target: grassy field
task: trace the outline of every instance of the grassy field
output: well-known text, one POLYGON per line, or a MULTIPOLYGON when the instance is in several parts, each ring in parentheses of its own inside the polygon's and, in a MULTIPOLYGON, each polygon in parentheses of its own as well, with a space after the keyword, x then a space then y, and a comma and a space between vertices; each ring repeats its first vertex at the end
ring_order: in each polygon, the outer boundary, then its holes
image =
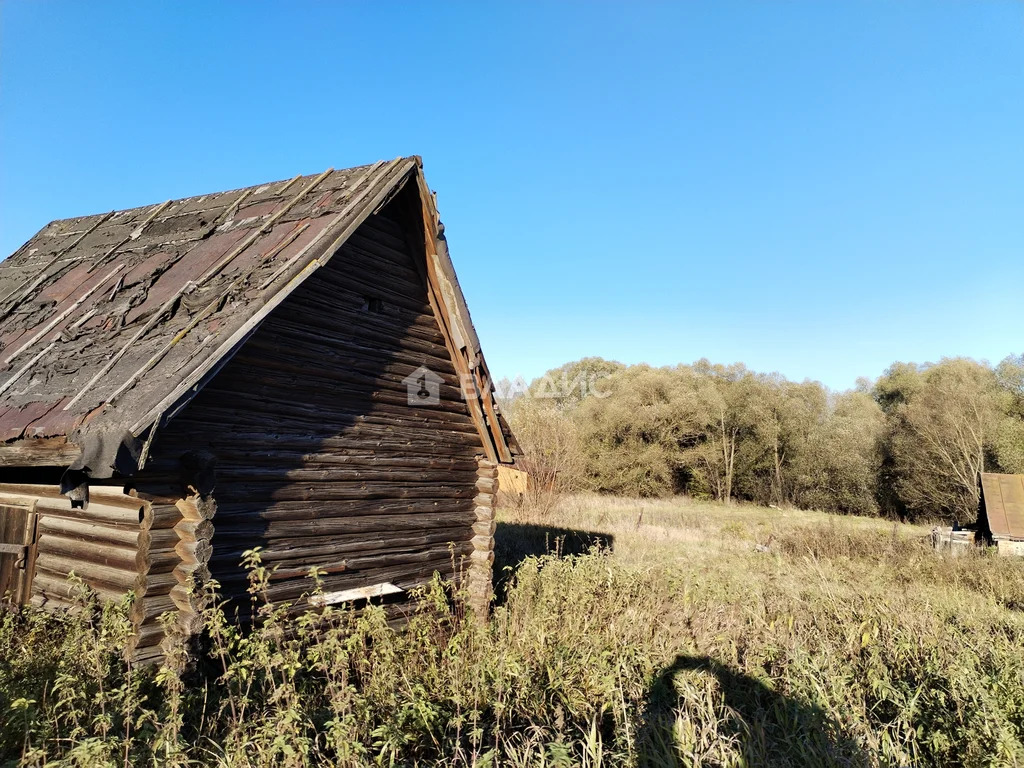
MULTIPOLYGON (((159 672, 127 669, 117 658, 127 630, 117 609, 60 621, 39 617, 0 619, 0 703, 5 714, 0 746, 10 758, 32 765, 300 765, 631 766, 1023 765, 1024 748, 1024 561, 982 556, 951 558, 929 550, 927 528, 796 511, 672 501, 569 497, 544 516, 528 509, 504 511, 498 531, 498 605, 487 623, 465 617, 440 586, 426 592, 406 632, 389 629, 381 612, 288 619, 282 606, 263 608, 266 621, 257 633, 240 634, 214 608, 209 611, 210 638, 196 667, 173 663, 159 672)), ((255 594, 264 575, 258 564, 253 573, 255 594)))
POLYGON ((646 631, 631 650, 642 647, 650 665, 648 693, 638 702, 635 754, 651 765, 720 765, 1022 765, 1024 755, 1024 561, 986 556, 950 558, 929 549, 927 527, 801 511, 672 501, 634 501, 594 497, 565 498, 549 520, 513 519, 506 522, 499 555, 508 564, 561 540, 563 549, 580 552, 594 540, 611 551, 607 571, 633 584, 637 592, 619 601, 620 615, 598 608, 600 621, 627 621, 646 631))

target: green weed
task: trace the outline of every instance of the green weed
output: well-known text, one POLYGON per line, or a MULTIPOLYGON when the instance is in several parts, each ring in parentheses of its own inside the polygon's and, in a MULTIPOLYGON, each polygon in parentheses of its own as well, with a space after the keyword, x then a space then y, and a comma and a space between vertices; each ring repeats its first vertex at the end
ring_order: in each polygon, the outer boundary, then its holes
MULTIPOLYGON (((54 616, 31 610, 0 615, 0 751, 12 764, 86 766, 187 765, 246 766, 366 765, 527 766, 790 766, 1021 765, 1024 759, 1024 563, 1006 558, 941 556, 926 548, 920 528, 806 513, 678 502, 643 503, 575 497, 545 516, 564 530, 602 534, 603 548, 577 555, 519 551, 503 600, 485 621, 466 613, 450 587, 438 581, 417 593, 405 624, 396 630, 382 606, 298 614, 262 599, 268 573, 256 552, 248 554, 251 599, 260 619, 252 629, 240 627, 207 591, 204 635, 189 657, 174 653, 160 669, 125 663, 128 603, 101 605, 83 588, 77 613, 54 616)), ((536 534, 524 546, 556 540, 536 534)))

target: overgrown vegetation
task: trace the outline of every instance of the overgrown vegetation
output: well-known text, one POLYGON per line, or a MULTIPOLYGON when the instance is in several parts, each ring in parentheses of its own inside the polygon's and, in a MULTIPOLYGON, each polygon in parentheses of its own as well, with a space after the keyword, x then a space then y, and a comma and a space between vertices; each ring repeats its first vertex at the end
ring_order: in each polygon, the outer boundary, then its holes
POLYGON ((977 513, 979 471, 1024 472, 1024 357, 1007 358, 996 368, 967 359, 946 359, 934 365, 895 364, 873 384, 864 380, 855 390, 835 394, 816 382, 793 383, 779 376, 754 373, 741 365, 723 366, 706 362, 671 367, 625 366, 591 357, 551 371, 504 405, 512 426, 525 449, 527 468, 561 491, 585 490, 652 497, 681 493, 728 502, 735 499, 843 513, 882 515, 904 519, 945 518, 968 524, 977 513))
POLYGON ((122 606, 97 606, 84 596, 80 615, 53 617, 37 613, 0 615, 0 750, 23 765, 220 765, 224 766, 395 765, 629 766, 1020 765, 1024 755, 1024 562, 982 555, 952 559, 929 550, 926 528, 861 518, 673 500, 635 501, 580 495, 564 499, 542 520, 531 514, 502 522, 498 535, 501 558, 516 570, 489 621, 467 618, 440 584, 424 591, 407 629, 391 629, 382 609, 290 616, 286 606, 262 603, 267 571, 252 558, 252 592, 263 621, 251 635, 240 631, 214 605, 206 609, 208 636, 194 668, 175 657, 162 670, 129 668, 121 658, 128 630, 122 606), (572 555, 596 540, 605 550, 572 555), (537 556, 549 546, 562 549, 563 557, 537 556))

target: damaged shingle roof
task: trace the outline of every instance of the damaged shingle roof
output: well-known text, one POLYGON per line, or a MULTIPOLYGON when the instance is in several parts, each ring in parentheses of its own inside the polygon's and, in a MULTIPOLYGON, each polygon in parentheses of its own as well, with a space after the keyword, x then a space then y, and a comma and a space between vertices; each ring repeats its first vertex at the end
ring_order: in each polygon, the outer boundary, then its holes
POLYGON ((419 170, 419 158, 401 159, 145 207, 52 222, 0 266, 0 441, 64 436, 92 456, 94 476, 109 476, 110 452, 141 435, 170 408, 187 396, 227 351, 234 348, 289 291, 335 252, 354 229, 419 170))

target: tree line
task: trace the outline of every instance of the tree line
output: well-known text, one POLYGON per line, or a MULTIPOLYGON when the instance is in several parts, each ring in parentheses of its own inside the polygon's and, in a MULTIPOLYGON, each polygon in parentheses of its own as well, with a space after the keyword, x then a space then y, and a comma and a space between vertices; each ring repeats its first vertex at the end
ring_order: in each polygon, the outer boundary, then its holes
POLYGON ((639 496, 683 494, 728 502, 739 500, 853 514, 883 515, 907 519, 945 518, 968 524, 977 516, 979 471, 1024 472, 1024 357, 1013 355, 995 366, 965 358, 949 358, 933 364, 896 363, 874 382, 862 378, 852 390, 835 393, 816 381, 791 382, 780 375, 753 372, 741 364, 721 365, 705 361, 668 367, 632 366, 590 357, 554 369, 518 391, 506 383, 503 408, 525 452, 523 463, 539 487, 564 491, 585 490, 639 496))

